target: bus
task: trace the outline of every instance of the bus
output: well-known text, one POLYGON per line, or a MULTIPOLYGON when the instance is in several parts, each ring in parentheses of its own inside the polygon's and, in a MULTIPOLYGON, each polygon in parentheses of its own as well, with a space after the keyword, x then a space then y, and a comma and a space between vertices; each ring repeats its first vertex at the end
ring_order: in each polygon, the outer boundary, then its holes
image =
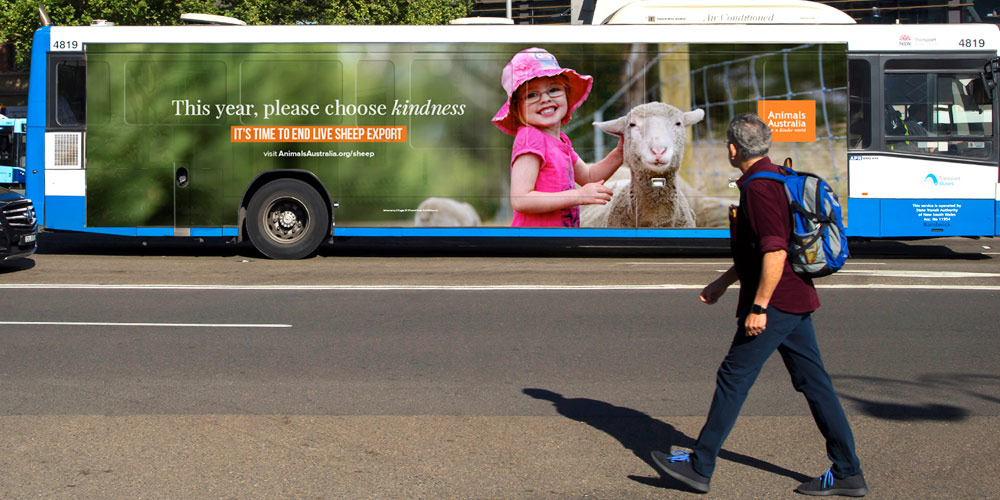
POLYGON ((25 161, 27 120, 23 118, 17 118, 0 113, 0 187, 23 189, 25 181, 25 161))
MULTIPOLYGON (((728 238, 728 207, 739 199, 725 153, 725 126, 738 112, 758 112, 775 133, 770 155, 777 164, 788 156, 799 169, 821 175, 835 188, 843 206, 849 238, 991 237, 1000 234, 1000 181, 996 86, 1000 32, 996 25, 856 25, 847 15, 812 2, 707 2, 695 9, 667 0, 640 0, 594 10, 592 25, 316 26, 43 26, 34 34, 27 126, 26 189, 44 229, 136 236, 213 237, 247 239, 268 258, 293 259, 311 255, 326 240, 348 237, 547 238, 580 241, 615 239, 670 243, 692 239, 728 238), (515 53, 542 48, 562 66, 593 77, 591 93, 562 129, 583 161, 599 161, 618 141, 593 124, 623 117, 635 106, 659 101, 684 112, 701 110, 701 118, 684 129, 676 169, 662 176, 642 177, 642 189, 674 189, 687 200, 695 220, 678 227, 649 221, 608 225, 592 214, 606 206, 582 206, 579 225, 564 227, 513 227, 510 197, 511 137, 490 122, 508 97, 501 86, 501 71, 515 53)), ((623 166, 606 184, 619 192, 633 182, 631 166, 623 166)))

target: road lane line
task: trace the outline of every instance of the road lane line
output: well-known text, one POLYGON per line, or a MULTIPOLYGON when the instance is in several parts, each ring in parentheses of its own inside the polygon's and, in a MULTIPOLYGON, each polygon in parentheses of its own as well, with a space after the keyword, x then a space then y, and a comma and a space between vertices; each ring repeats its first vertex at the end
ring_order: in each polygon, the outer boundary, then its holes
MULTIPOLYGON (((705 284, 662 284, 640 285, 194 285, 190 284, 180 285, 163 284, 151 285, 123 284, 4 284, 0 290, 27 289, 80 290, 100 289, 109 290, 204 291, 424 291, 573 291, 604 290, 688 290, 704 288, 705 284)), ((877 283, 873 284, 817 284, 816 288, 859 289, 923 289, 985 291, 1000 291, 1000 285, 969 285, 934 283, 920 284, 892 284, 877 283)))
POLYGON ((687 266, 710 265, 714 266, 731 264, 731 262, 625 262, 623 263, 614 263, 613 265, 643 266, 687 266))
POLYGON ((12 284, 0 286, 0 290, 9 289, 67 289, 76 290, 99 289, 126 290, 145 290, 252 291, 413 291, 425 290, 454 291, 478 291, 495 290, 504 291, 527 290, 641 290, 702 289, 704 284, 600 285, 186 285, 161 284, 151 285, 127 284, 12 284))
POLYGON ((843 269, 838 272, 841 274, 850 274, 864 276, 887 277, 926 278, 967 278, 990 277, 1000 277, 1000 273, 970 272, 946 271, 923 271, 901 270, 870 270, 848 269, 843 269))
POLYGON ((125 327, 167 327, 190 328, 289 328, 293 326, 289 324, 232 324, 210 323, 154 323, 132 322, 91 322, 69 321, 0 321, 0 326, 8 325, 9 326, 99 326, 112 327, 116 326, 125 327))

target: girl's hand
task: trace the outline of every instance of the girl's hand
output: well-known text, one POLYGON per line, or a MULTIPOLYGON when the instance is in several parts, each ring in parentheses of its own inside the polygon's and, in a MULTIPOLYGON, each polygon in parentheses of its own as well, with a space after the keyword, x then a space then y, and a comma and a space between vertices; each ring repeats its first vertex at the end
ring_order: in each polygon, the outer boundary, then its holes
POLYGON ((614 163, 618 165, 622 164, 624 160, 624 156, 623 149, 624 140, 623 136, 619 136, 619 140, 614 150, 609 153, 607 158, 614 163))
POLYGON ((578 204, 582 205, 587 204, 598 204, 603 205, 608 203, 611 199, 613 193, 611 189, 605 186, 603 180, 596 182, 588 183, 577 189, 578 195, 580 199, 578 204))

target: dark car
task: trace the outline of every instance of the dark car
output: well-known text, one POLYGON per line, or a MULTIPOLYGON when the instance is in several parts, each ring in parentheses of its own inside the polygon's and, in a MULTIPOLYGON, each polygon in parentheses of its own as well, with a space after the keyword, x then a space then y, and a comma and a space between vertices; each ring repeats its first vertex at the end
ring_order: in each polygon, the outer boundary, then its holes
POLYGON ((5 260, 30 256, 36 249, 37 227, 34 209, 31 200, 21 195, 0 187, 0 260, 5 260))

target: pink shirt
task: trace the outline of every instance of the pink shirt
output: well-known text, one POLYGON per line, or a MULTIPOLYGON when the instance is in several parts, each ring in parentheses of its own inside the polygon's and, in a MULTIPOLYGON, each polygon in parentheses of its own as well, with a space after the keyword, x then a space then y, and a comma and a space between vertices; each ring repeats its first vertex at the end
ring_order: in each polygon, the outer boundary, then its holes
MULTIPOLYGON (((542 164, 539 170, 534 190, 541 192, 559 192, 576 189, 574 165, 579 158, 573 149, 569 139, 564 133, 557 139, 531 126, 520 126, 517 131, 513 146, 511 164, 522 154, 534 154, 542 159, 542 164)), ((540 214, 527 214, 515 211, 512 222, 512 227, 580 227, 579 206, 573 206, 567 208, 540 214)))

